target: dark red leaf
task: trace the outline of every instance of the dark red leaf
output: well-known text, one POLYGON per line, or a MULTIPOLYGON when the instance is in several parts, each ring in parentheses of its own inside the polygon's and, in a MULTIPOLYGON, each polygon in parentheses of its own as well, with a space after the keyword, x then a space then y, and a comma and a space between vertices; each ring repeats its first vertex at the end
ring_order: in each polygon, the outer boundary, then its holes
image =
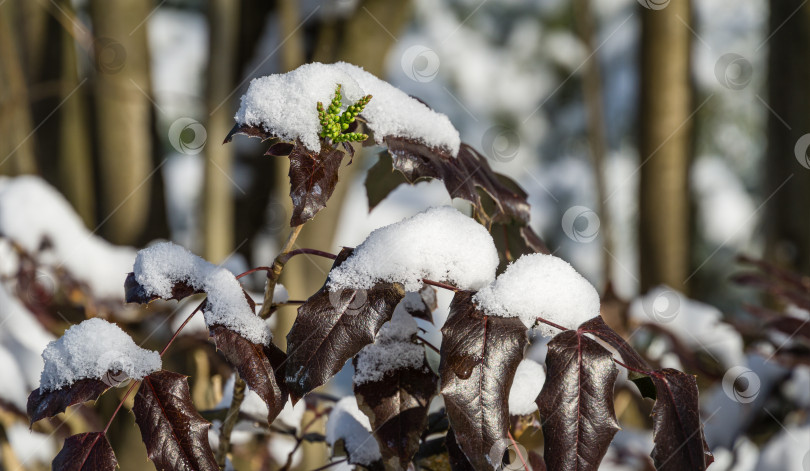
MULTIPOLYGON (((288 346, 288 357, 286 369, 286 383, 294 400, 302 397, 313 389, 323 384, 341 369, 345 362, 356 355, 363 347, 373 342, 376 334, 384 323, 390 320, 396 306, 405 295, 401 285, 389 283, 379 283, 369 290, 346 290, 330 292, 326 284, 298 308, 298 316, 287 336, 288 346)), ((345 247, 338 256, 333 267, 338 266, 353 252, 345 247)))
POLYGON ((300 143, 296 144, 289 156, 290 162, 289 174, 291 185, 290 195, 293 203, 293 212, 291 220, 291 226, 300 225, 313 218, 319 211, 325 207, 335 188, 338 180, 338 171, 344 155, 341 151, 337 150, 322 142, 321 145, 322 149, 320 153, 311 152, 300 143))
POLYGON ((210 330, 210 334, 219 350, 223 353, 228 362, 233 365, 252 391, 256 392, 259 396, 268 406, 268 423, 272 423, 283 408, 288 398, 288 394, 283 375, 283 370, 287 355, 272 343, 268 346, 252 343, 233 331, 223 326, 215 325, 210 330))
POLYGON ((103 432, 93 432, 74 435, 66 439, 62 449, 53 460, 51 468, 55 471, 114 471, 118 465, 112 448, 103 432))
POLYGON ((223 144, 231 142, 234 135, 239 134, 247 135, 249 137, 259 137, 262 141, 277 137, 273 134, 263 130, 260 126, 253 126, 245 124, 240 124, 236 123, 224 140, 223 144))
POLYGON ((695 377, 673 369, 665 369, 652 372, 650 376, 656 387, 657 398, 651 414, 654 424, 654 448, 651 454, 657 469, 666 471, 705 470, 713 459, 707 448, 699 415, 698 390, 695 377))
POLYGON ((422 433, 428 425, 428 413, 430 402, 437 389, 438 379, 428 365, 425 358, 420 368, 401 368, 387 372, 381 380, 369 382, 353 386, 359 408, 369 417, 374 435, 379 444, 383 459, 389 469, 406 469, 413 456, 418 450, 422 433))
POLYGON ((486 316, 472 304, 472 292, 457 292, 451 304, 449 317, 442 328, 443 337, 440 362, 441 392, 444 398, 450 425, 461 448, 476 470, 492 469, 490 457, 494 446, 506 440, 509 426, 508 398, 514 375, 528 341, 526 327, 519 319, 486 316))
MULTIPOLYGON (((143 287, 137 282, 133 273, 129 273, 125 281, 125 302, 130 303, 146 304, 159 298, 157 296, 147 295, 143 287)), ((183 281, 178 281, 172 287, 172 295, 165 300, 180 300, 195 294, 202 293, 183 281)))
POLYGON ((795 336, 802 337, 806 340, 810 340, 810 320, 785 316, 770 321, 766 323, 766 326, 787 334, 792 337, 795 336))
POLYGON ((605 323, 601 316, 597 316, 581 325, 578 329, 579 332, 586 333, 590 333, 611 346, 618 352, 625 364, 637 370, 648 371, 650 368, 646 361, 618 334, 605 323))
POLYGON ((451 469, 453 471, 474 471, 474 468, 460 447, 457 441, 454 433, 452 429, 449 429, 446 435, 445 442, 451 469))
POLYGON ((293 143, 286 142, 280 141, 282 142, 277 142, 271 145, 265 153, 265 155, 274 156, 287 156, 293 151, 294 147, 293 143))
POLYGON ((615 434, 619 429, 613 405, 613 389, 618 372, 610 352, 581 332, 568 330, 556 335, 548 345, 548 353, 546 359, 547 377, 537 401, 541 416, 545 450, 544 455, 545 462, 551 470, 597 470, 615 434))
POLYGON ((43 393, 39 387, 29 395, 27 405, 27 412, 31 424, 37 421, 45 418, 52 417, 66 410, 66 408, 75 404, 97 399, 101 394, 107 390, 110 386, 97 379, 82 379, 60 389, 49 391, 43 393))
POLYGON ((186 376, 172 372, 160 370, 144 378, 135 398, 133 411, 149 456, 158 469, 200 471, 218 471, 219 469, 208 441, 208 431, 210 424, 199 415, 192 403, 186 376))

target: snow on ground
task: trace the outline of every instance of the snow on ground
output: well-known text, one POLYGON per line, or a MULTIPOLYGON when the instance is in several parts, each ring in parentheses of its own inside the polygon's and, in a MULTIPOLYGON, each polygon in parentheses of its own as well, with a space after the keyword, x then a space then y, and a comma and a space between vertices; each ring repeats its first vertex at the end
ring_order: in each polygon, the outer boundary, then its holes
POLYGON ((417 369, 422 367, 425 356, 425 346, 412 342, 417 333, 417 325, 412 316, 403 310, 396 309, 392 319, 383 325, 377 335, 374 343, 366 346, 358 354, 353 380, 356 385, 380 381, 388 373, 395 370, 408 368, 417 369))
POLYGON ((430 146, 443 148, 454 156, 458 153, 460 142, 458 132, 445 115, 435 112, 417 100, 357 66, 341 62, 334 64, 313 63, 303 65, 287 74, 275 74, 254 79, 242 98, 240 107, 235 116, 236 123, 257 126, 281 138, 292 141, 299 140, 310 150, 320 152, 320 125, 316 105, 321 101, 326 108, 334 95, 336 86, 340 83, 344 108, 368 94, 373 96, 362 113, 379 144, 388 136, 404 137, 425 143, 430 146))
POLYGON ((345 288, 369 289, 377 282, 382 281, 403 283, 406 291, 418 291, 421 287, 423 278, 449 283, 461 289, 474 290, 481 288, 493 279, 499 262, 497 251, 490 235, 484 227, 471 218, 450 207, 436 207, 391 225, 374 230, 344 263, 330 272, 329 289, 336 290, 345 288))
POLYGON ((245 297, 242 287, 230 271, 212 264, 193 254, 181 246, 163 242, 139 251, 133 269, 136 280, 146 290, 146 294, 166 299, 171 297, 173 286, 177 283, 187 283, 196 289, 207 293, 207 303, 204 315, 207 326, 222 325, 235 331, 252 343, 267 344, 272 338, 268 324, 254 313, 245 297))
POLYGON ((799 426, 792 426, 784 427, 780 433, 763 447, 756 469, 774 471, 797 471, 810 469, 810 423, 799 426))
POLYGON ((41 354, 50 341, 54 340, 54 336, 44 329, 31 312, 27 310, 19 300, 10 293, 4 285, 0 284, 0 344, 13 356, 22 375, 22 382, 29 391, 35 389, 39 384, 40 374, 44 364, 41 354))
POLYGON ((131 337, 116 325, 99 318, 92 318, 71 327, 57 340, 50 342, 43 352, 44 366, 40 380, 40 388, 44 391, 58 390, 79 380, 87 378, 104 379, 110 371, 126 373, 127 378, 139 380, 151 373, 161 369, 161 358, 157 352, 140 348, 134 342, 131 337))
POLYGON ((377 442, 371 434, 371 426, 368 417, 359 409, 355 397, 349 396, 343 398, 336 403, 329 415, 326 425, 326 441, 331 447, 341 440, 343 440, 345 448, 350 455, 353 463, 368 465, 382 458, 377 442))
POLYGON ((649 323, 658 324, 671 333, 683 343, 694 351, 706 351, 725 368, 744 364, 743 343, 741 335, 730 325, 722 322, 723 314, 713 306, 690 299, 670 288, 662 285, 653 289, 643 296, 634 300, 629 307, 629 318, 636 323, 649 323))
POLYGON ((119 299, 123 298, 123 283, 135 257, 135 251, 128 247, 114 246, 89 231, 70 205, 60 193, 39 177, 31 176, 22 176, 17 178, 0 177, 0 237, 8 238, 21 246, 28 252, 35 255, 42 264, 67 271, 79 281, 86 283, 94 295, 100 298, 119 299))
POLYGON ((568 263, 558 257, 542 254, 522 255, 514 262, 493 282, 479 291, 472 299, 486 314, 503 317, 519 317, 529 329, 537 323, 537 329, 546 336, 556 335, 560 331, 543 323, 538 323, 535 318, 540 317, 570 329, 574 329, 584 322, 600 314, 600 300, 595 288, 568 263))
POLYGON ((546 377, 545 370, 542 365, 530 359, 524 359, 519 364, 509 393, 508 404, 510 415, 527 415, 539 410, 535 401, 541 392, 546 377))

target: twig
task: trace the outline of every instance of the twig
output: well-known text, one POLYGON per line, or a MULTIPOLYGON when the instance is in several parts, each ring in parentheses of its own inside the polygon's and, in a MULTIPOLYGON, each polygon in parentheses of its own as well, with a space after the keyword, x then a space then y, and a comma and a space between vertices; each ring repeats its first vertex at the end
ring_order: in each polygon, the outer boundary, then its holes
POLYGON ((551 321, 549 321, 541 317, 537 317, 536 320, 556 328, 563 331, 569 330, 573 330, 564 327, 551 321))
POLYGON ((422 282, 425 284, 434 286, 449 290, 456 292, 460 289, 451 285, 427 279, 422 279, 422 282))
POLYGON ((276 256, 271 269, 267 273, 267 281, 265 289, 263 304, 259 314, 261 318, 266 319, 272 312, 274 291, 282 270, 286 262, 285 258, 293 246, 303 226, 299 225, 293 228, 288 237, 280 253, 276 256))
POLYGON ((261 271, 270 271, 271 269, 270 267, 260 266, 247 271, 240 274, 236 276, 236 279, 240 279, 243 277, 256 272, 261 271))
POLYGON ((347 457, 337 461, 334 461, 330 463, 320 467, 313 470, 311 471, 322 471, 329 468, 343 463, 347 461, 347 457))
POLYGON ((238 420, 240 408, 245 396, 246 384, 235 371, 235 377, 233 393, 233 397, 226 417, 222 424, 220 429, 218 450, 216 456, 217 463, 222 471, 225 467, 226 459, 227 455, 230 450, 230 443, 231 433, 238 420))
POLYGON ((281 257, 282 263, 286 263, 293 257, 297 255, 305 254, 314 255, 325 258, 333 260, 337 259, 337 255, 327 252, 315 249, 303 248, 298 249, 294 250, 288 252, 281 257))
POLYGON ((135 387, 139 383, 134 381, 122 398, 109 420, 103 431, 104 434, 106 435, 107 432, 117 414, 122 407, 124 403, 135 387))
POLYGON ((421 336, 417 336, 417 340, 421 341, 423 344, 437 353, 440 353, 440 350, 425 339, 421 336))
POLYGON ((523 456, 517 443, 510 432, 508 430, 508 437, 510 440, 515 449, 515 453, 520 460, 521 463, 526 471, 531 471, 523 456))
POLYGON ((205 303, 204 299, 189 315, 174 333, 169 341, 165 346, 160 353, 161 358, 178 336, 182 330, 189 322, 192 318, 202 307, 205 303))

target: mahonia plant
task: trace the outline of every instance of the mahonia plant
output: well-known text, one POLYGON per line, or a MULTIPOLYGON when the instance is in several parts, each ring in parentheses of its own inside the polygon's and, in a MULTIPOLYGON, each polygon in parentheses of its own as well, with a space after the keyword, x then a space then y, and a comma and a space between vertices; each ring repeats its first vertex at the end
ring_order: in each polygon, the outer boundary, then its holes
MULTIPOLYGON (((527 326, 522 319, 490 315, 475 302, 476 290, 449 279, 418 279, 408 283, 424 287, 406 296, 405 282, 378 278, 365 288, 332 285, 351 262, 355 249, 345 248, 337 255, 310 248, 293 248, 301 228, 325 206, 337 183, 338 171, 346 155, 353 156, 352 141, 370 145, 364 132, 347 132, 358 118, 358 125, 373 123, 363 112, 372 95, 366 95, 341 113, 341 85, 327 109, 319 101, 320 151, 274 136, 271 125, 237 124, 225 140, 239 133, 274 141, 266 154, 289 157, 293 212, 289 237, 270 267, 259 267, 237 277, 263 269, 268 277, 259 317, 266 320, 283 304, 274 299, 275 287, 288 260, 301 253, 335 260, 322 288, 300 304, 284 353, 270 338, 250 335, 229 317, 215 314, 225 281, 238 288, 238 283, 210 265, 210 277, 195 273, 173 273, 174 285, 157 294, 139 281, 138 265, 125 282, 127 302, 147 303, 155 299, 180 299, 199 292, 209 295, 193 314, 203 310, 211 339, 237 373, 230 406, 220 427, 217 451, 208 446, 208 422, 194 409, 184 375, 160 370, 142 378, 133 408, 149 456, 159 469, 214 471, 223 468, 230 450, 230 437, 248 386, 268 407, 268 416, 255 422, 268 430, 287 403, 302 400, 319 416, 331 412, 333 453, 346 455, 345 461, 369 470, 444 469, 481 471, 507 469, 597 470, 619 426, 613 404, 618 365, 625 368, 643 396, 653 400, 654 449, 650 452, 658 470, 704 470, 711 462, 700 423, 696 377, 671 369, 654 369, 598 315, 575 326, 563 326, 537 315, 536 321, 554 329, 546 360, 547 379, 535 399, 539 410, 517 422, 508 409, 510 389, 529 342, 527 326), (358 367, 368 346, 391 352, 408 352, 409 364, 391 366, 354 383, 355 398, 346 399, 368 416, 371 430, 366 430, 346 408, 348 404, 314 392, 351 361, 358 367), (415 329, 398 332, 385 323, 406 322, 394 312, 401 303, 408 315, 432 322, 436 287, 454 292, 448 318, 441 328, 441 349, 433 348, 415 329), (527 450, 518 442, 542 430, 542 450, 527 450), (439 354, 438 372, 429 365, 425 346, 439 354), (446 407, 430 413, 431 400, 440 394, 446 407), (365 431, 366 438, 346 434, 351 430, 365 431), (605 346, 619 352, 617 360, 605 346)), ((427 178, 442 181, 452 197, 467 200, 474 210, 472 219, 458 213, 448 224, 465 227, 465 234, 483 232, 495 254, 492 272, 519 258, 549 251, 530 227, 526 193, 510 178, 492 171, 485 157, 463 142, 455 154, 410 136, 375 134, 375 141, 386 147, 365 180, 370 209, 400 185, 427 178)), ((104 431, 71 436, 52 465, 55 470, 97 469, 113 471, 117 463, 104 431)), ((89 378, 55 391, 33 391, 27 408, 32 422, 56 415, 71 405, 95 399, 110 386, 89 378)), ((292 433, 297 449, 303 441, 324 441, 325 437, 305 427, 292 433)), ((371 259, 383 263, 386 256, 424 257, 424 253, 397 253, 406 249, 392 246, 371 259)), ((251 297, 237 293, 248 312, 255 312, 251 297)), ((199 261, 190 261, 182 267, 209 266, 199 261)), ((419 241, 428 249, 435 240, 419 241)))
POLYGON ((331 102, 329 107, 325 111, 322 102, 317 102, 317 108, 319 120, 322 127, 320 134, 321 137, 330 139, 333 143, 354 142, 361 142, 368 139, 368 135, 356 132, 346 132, 359 114, 362 112, 366 105, 372 97, 372 95, 367 95, 359 99, 355 104, 348 106, 346 110, 341 113, 342 102, 341 85, 338 84, 335 91, 335 95, 331 102))

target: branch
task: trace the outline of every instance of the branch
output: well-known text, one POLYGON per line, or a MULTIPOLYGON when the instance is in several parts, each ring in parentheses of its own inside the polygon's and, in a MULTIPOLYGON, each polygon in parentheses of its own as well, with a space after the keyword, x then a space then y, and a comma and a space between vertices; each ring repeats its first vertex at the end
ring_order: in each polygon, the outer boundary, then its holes
POLYGON ((234 372, 235 377, 232 402, 229 408, 228 413, 220 429, 218 449, 216 455, 216 459, 220 469, 224 469, 227 455, 230 450, 230 443, 231 433, 239 417, 240 408, 245 396, 246 384, 238 375, 238 373, 234 372))
POLYGON ((287 260, 285 258, 292 248, 303 226, 299 225, 293 228, 281 251, 275 259, 271 269, 267 273, 267 280, 262 308, 259 314, 261 318, 266 319, 271 314, 271 310, 273 303, 274 290, 284 266, 287 260))

